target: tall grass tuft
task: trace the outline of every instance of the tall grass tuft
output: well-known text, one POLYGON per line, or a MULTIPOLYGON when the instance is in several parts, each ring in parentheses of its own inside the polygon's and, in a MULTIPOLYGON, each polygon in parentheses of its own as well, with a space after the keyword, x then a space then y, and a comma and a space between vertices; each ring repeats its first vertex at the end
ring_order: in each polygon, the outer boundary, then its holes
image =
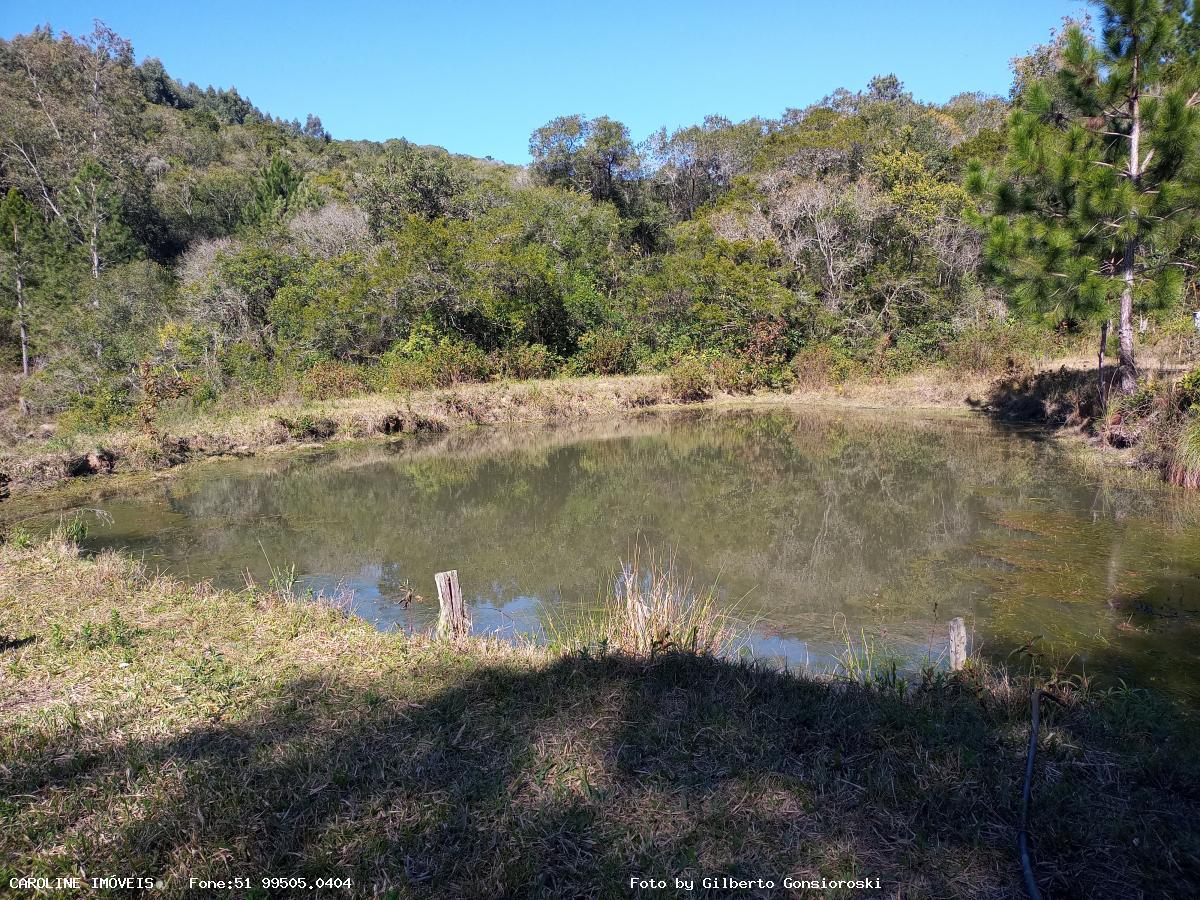
POLYGON ((848 680, 862 686, 905 693, 908 684, 901 670, 905 661, 904 656, 888 646, 886 642, 872 638, 865 630, 860 631, 859 641, 855 642, 847 630, 844 638, 846 646, 838 658, 839 673, 848 680))
POLYGON ((70 546, 78 546, 85 542, 90 532, 87 514, 91 514, 97 523, 101 525, 108 525, 112 523, 112 518, 106 511, 99 509, 84 508, 74 512, 70 517, 60 516, 59 522, 49 534, 52 539, 70 546))
POLYGON ((1200 487, 1200 417, 1194 417, 1189 419, 1180 431, 1169 466, 1169 479, 1174 484, 1193 489, 1200 487))
POLYGON ((679 576, 671 559, 661 560, 652 556, 644 564, 638 553, 631 561, 622 564, 611 591, 598 613, 575 623, 567 624, 551 621, 547 627, 549 642, 554 645, 594 648, 643 656, 674 652, 719 656, 734 656, 744 643, 743 633, 723 609, 714 589, 696 591, 690 579, 679 576))

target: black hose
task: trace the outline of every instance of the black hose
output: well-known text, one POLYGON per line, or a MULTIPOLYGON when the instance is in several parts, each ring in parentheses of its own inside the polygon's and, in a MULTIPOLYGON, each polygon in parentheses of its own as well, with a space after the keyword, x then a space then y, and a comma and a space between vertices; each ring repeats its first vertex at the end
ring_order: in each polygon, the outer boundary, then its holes
POLYGON ((1018 841, 1020 858, 1026 889, 1031 900, 1041 900, 1041 896, 1037 883, 1028 847, 1028 828, 1034 763, 1039 731, 1039 707, 1041 692, 1035 688, 1031 696, 1031 726, 1029 747, 1027 756, 1018 841))

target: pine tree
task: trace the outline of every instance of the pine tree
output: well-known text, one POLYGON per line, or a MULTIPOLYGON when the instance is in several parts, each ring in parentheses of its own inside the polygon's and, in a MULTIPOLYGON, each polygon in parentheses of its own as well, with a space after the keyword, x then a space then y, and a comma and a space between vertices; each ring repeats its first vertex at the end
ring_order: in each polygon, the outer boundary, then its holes
POLYGON ((254 190, 254 198, 247 206, 245 212, 245 221, 252 226, 282 221, 290 206, 302 180, 302 175, 294 170, 290 164, 279 155, 275 155, 261 172, 254 190))
POLYGON ((1010 118, 1008 154, 1003 174, 972 171, 967 185, 993 203, 987 222, 986 253, 991 264, 1008 281, 1018 307, 1063 319, 1107 318, 1115 305, 1119 318, 1119 390, 1128 394, 1137 388, 1133 318, 1135 308, 1145 310, 1168 304, 1181 296, 1187 263, 1180 251, 1194 236, 1197 228, 1198 120, 1195 68, 1180 39, 1191 23, 1177 3, 1166 9, 1162 0, 1109 0, 1102 5, 1100 41, 1093 43, 1077 25, 1069 31, 1057 72, 1023 91, 1021 105, 1010 118))

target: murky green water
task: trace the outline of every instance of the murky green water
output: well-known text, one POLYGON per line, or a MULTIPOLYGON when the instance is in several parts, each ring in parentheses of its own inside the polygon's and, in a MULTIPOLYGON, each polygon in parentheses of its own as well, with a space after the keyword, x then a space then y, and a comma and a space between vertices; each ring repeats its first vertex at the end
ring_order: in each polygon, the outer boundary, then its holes
POLYGON ((566 618, 595 603, 633 552, 666 554, 701 587, 712 585, 754 630, 754 653, 825 668, 845 645, 846 634, 880 637, 916 659, 943 652, 947 619, 964 614, 985 651, 1002 656, 1035 636, 1041 649, 1093 672, 1200 696, 1200 512, 1195 497, 1152 482, 1088 469, 1054 444, 980 420, 763 408, 649 416, 550 430, 489 430, 376 446, 203 464, 134 492, 90 499, 112 521, 91 526, 89 548, 121 547, 172 573, 237 586, 293 564, 302 584, 327 592, 352 591, 354 611, 386 628, 421 629, 435 618, 436 600, 401 605, 407 586, 433 600, 435 571, 457 567, 478 631, 541 633, 548 613, 566 618))

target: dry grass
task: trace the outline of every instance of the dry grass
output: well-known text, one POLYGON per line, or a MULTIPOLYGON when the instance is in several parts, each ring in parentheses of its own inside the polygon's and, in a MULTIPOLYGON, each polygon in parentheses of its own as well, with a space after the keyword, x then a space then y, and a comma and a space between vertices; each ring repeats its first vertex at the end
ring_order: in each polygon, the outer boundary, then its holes
POLYGON ((1200 488, 1200 418, 1191 417, 1179 429, 1175 444, 1170 455, 1168 470, 1168 476, 1172 483, 1192 489, 1200 488))
POLYGON ((697 591, 690 579, 680 574, 672 559, 660 559, 652 554, 645 560, 639 552, 629 561, 622 564, 612 597, 605 598, 598 614, 570 624, 549 620, 549 638, 551 645, 564 650, 593 649, 651 656, 676 652, 723 657, 734 657, 745 644, 745 627, 734 620, 732 611, 721 604, 714 590, 697 591))
POLYGON ((967 400, 984 392, 993 379, 989 376, 970 373, 949 373, 943 370, 930 370, 887 379, 866 379, 798 391, 795 396, 799 402, 810 405, 831 405, 868 408, 913 409, 968 409, 967 400))
MULTIPOLYGON (((879 877, 886 896, 998 898, 1020 895, 1015 833, 1028 723, 1028 683, 977 667, 953 678, 932 671, 902 691, 885 683, 802 677, 698 653, 567 651, 477 641, 458 647, 378 632, 332 609, 261 589, 224 593, 155 576, 116 554, 84 559, 62 542, 0 549, 0 697, 0 848, 0 876, 137 873, 160 878, 169 897, 187 894, 187 878, 282 876, 351 878, 355 897, 628 896, 630 876, 879 877)), ((1195 896, 1200 889, 1200 760, 1193 717, 1148 695, 1125 691, 1101 695, 1066 682, 1049 686, 1063 701, 1047 710, 1035 787, 1033 847, 1044 892, 1054 897, 1195 896)))

